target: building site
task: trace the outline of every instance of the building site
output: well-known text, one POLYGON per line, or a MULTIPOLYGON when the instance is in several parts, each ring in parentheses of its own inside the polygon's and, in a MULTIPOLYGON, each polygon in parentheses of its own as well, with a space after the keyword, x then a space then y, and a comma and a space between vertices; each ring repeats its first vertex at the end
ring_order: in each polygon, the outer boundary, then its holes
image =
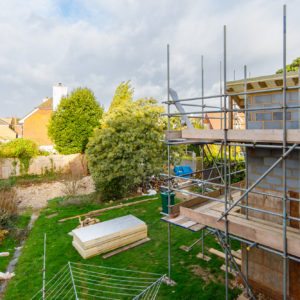
MULTIPOLYGON (((170 51, 168 45, 167 54, 167 113, 169 129, 166 133, 164 142, 168 150, 169 173, 165 175, 165 189, 168 193, 168 211, 162 219, 169 223, 168 239, 169 243, 169 279, 172 280, 172 252, 171 243, 173 225, 194 231, 202 231, 202 236, 194 244, 201 243, 204 249, 205 237, 214 234, 224 252, 226 290, 223 298, 228 300, 228 274, 233 273, 246 288, 244 296, 248 299, 256 299, 257 291, 272 299, 300 299, 300 268, 299 193, 300 179, 299 175, 300 159, 299 153, 300 147, 299 111, 300 107, 299 80, 300 72, 286 72, 286 59, 288 48, 286 41, 286 8, 284 5, 282 21, 282 72, 277 74, 250 78, 246 64, 243 71, 245 77, 241 80, 227 81, 227 62, 226 25, 223 31, 223 57, 220 79, 220 94, 205 96, 202 85, 202 95, 192 98, 180 98, 171 84, 172 65, 170 63, 170 51), (206 158, 214 163, 211 169, 195 169, 185 173, 174 175, 171 161, 173 148, 180 145, 193 145, 199 147, 203 162, 206 158), (208 114, 214 114, 220 121, 219 128, 205 130, 205 119, 208 114), (192 198, 174 206, 171 202, 173 193, 188 194, 192 198), (173 119, 180 118, 182 127, 180 131, 171 130, 170 125, 173 119), (241 241, 241 252, 238 256, 230 247, 233 240, 241 241), (245 179, 237 185, 232 179, 240 172, 245 172, 245 179), (190 120, 197 118, 202 122, 203 128, 196 129, 190 120), (189 186, 199 187, 197 192, 186 191, 189 186), (213 151, 217 151, 217 155, 212 155, 213 151), (178 181, 182 184, 173 184, 178 181)), ((202 64, 202 84, 204 69, 202 64)), ((207 259, 203 253, 202 259, 207 259)))

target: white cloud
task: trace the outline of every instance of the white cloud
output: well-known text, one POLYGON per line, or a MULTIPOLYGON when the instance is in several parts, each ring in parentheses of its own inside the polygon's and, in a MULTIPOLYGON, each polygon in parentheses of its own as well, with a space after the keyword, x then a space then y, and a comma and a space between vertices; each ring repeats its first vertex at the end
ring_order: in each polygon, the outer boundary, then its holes
MULTIPOLYGON (((72 1, 58 0, 5 0, 0 3, 0 86, 1 116, 16 115, 21 117, 41 102, 45 96, 51 96, 53 83, 62 82, 72 88, 87 86, 94 91, 99 102, 108 107, 115 89, 121 82, 131 79, 135 89, 135 97, 155 97, 160 101, 166 98, 166 46, 169 42, 171 49, 171 85, 177 90, 180 97, 201 95, 201 55, 204 54, 205 72, 205 94, 219 92, 219 63, 223 55, 223 43, 222 38, 223 24, 227 24, 228 36, 227 61, 228 65, 227 80, 233 80, 233 69, 238 79, 243 77, 243 65, 247 64, 252 76, 264 75, 274 73, 282 65, 282 1, 277 0, 229 1, 183 1, 173 0, 151 1, 129 0, 124 1, 76 0, 72 1)), ((300 3, 295 0, 287 1, 288 9, 288 62, 299 55, 300 41, 298 34, 299 29, 298 14, 300 3)))

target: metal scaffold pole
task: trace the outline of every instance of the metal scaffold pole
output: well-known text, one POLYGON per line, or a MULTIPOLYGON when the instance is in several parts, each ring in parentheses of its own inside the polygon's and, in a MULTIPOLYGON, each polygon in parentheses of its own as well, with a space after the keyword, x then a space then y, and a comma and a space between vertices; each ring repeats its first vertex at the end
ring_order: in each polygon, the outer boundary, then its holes
MULTIPOLYGON (((226 66, 226 25, 224 25, 224 58, 223 56, 224 61, 223 64, 224 64, 223 68, 224 74, 223 72, 224 88, 224 150, 224 175, 225 197, 225 211, 227 210, 228 206, 228 193, 227 172, 227 113, 226 108, 227 110, 226 85, 226 77, 227 73, 226 66)), ((225 257, 225 264, 226 268, 225 277, 226 300, 228 300, 228 254, 226 250, 225 257)), ((228 223, 227 214, 225 217, 225 247, 228 247, 228 223)))
MULTIPOLYGON (((245 128, 247 131, 248 127, 248 114, 249 114, 247 110, 248 106, 247 87, 247 67, 245 64, 244 69, 244 89, 245 93, 244 97, 245 117, 245 128)), ((247 190, 249 185, 248 178, 248 170, 249 172, 248 165, 248 147, 245 147, 245 187, 247 190)), ((249 254, 247 250, 246 252, 246 262, 245 266, 246 272, 246 280, 248 283, 248 276, 249 258, 249 254)), ((245 198, 245 205, 248 207, 248 194, 247 194, 245 198)), ((248 219, 248 208, 247 209, 246 207, 245 211, 246 219, 248 219)), ((247 285, 246 293, 247 297, 249 294, 249 290, 247 285)))
MULTIPOLYGON (((286 229, 287 223, 287 195, 286 172, 286 159, 283 159, 283 198, 284 196, 283 203, 283 295, 285 300, 287 299, 287 264, 288 260, 287 255, 287 227, 286 229)), ((286 81, 286 4, 283 7, 283 123, 283 155, 287 149, 287 139, 286 108, 287 110, 286 103, 286 90, 287 86, 286 81)))
MULTIPOLYGON (((167 45, 167 94, 168 104, 167 108, 168 116, 168 130, 169 132, 171 127, 170 124, 170 116, 169 118, 170 110, 170 60, 170 52, 169 45, 167 45)), ((170 157, 170 145, 167 146, 168 158, 168 215, 170 215, 170 207, 171 203, 170 199, 171 179, 171 173, 170 166, 171 162, 170 157)), ((168 227, 168 272, 169 282, 171 282, 171 225, 169 222, 168 227)))

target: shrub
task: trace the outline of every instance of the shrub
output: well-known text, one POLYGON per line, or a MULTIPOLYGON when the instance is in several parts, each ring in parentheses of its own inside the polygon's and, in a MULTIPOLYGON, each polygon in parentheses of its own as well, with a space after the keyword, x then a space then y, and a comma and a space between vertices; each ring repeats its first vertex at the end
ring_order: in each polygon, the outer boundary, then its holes
POLYGON ((39 153, 38 146, 35 142, 28 139, 23 138, 19 138, 11 141, 7 143, 4 143, 0 145, 0 158, 14 158, 19 160, 20 162, 20 169, 21 173, 27 172, 31 158, 36 157, 39 153))
POLYGON ((1 246, 6 235, 8 235, 9 232, 7 230, 3 230, 1 226, 0 227, 0 244, 1 246))
POLYGON ((23 138, 19 138, 11 141, 7 143, 4 143, 0 145, 0 157, 5 158, 20 158, 18 159, 29 157, 31 158, 39 154, 38 146, 35 142, 28 139, 23 138))

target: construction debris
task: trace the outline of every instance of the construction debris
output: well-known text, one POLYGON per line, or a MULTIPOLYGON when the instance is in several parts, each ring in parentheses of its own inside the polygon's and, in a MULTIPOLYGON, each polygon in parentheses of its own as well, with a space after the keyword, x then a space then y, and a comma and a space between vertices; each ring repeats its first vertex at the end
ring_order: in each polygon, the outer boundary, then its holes
POLYGON ((141 200, 124 204, 122 204, 114 206, 101 209, 97 210, 91 211, 85 214, 79 215, 74 216, 65 218, 63 219, 61 219, 57 222, 63 222, 67 220, 75 219, 76 218, 92 216, 100 215, 102 215, 98 213, 100 213, 114 209, 125 207, 137 204, 146 202, 152 200, 156 200, 159 198, 151 198, 149 199, 141 200))
POLYGON ((1 252, 0 255, 0 257, 5 257, 9 256, 9 252, 1 252))
POLYGON ((96 224, 100 222, 100 220, 93 218, 84 218, 86 219, 82 221, 81 218, 82 217, 79 217, 79 221, 80 225, 76 227, 79 228, 85 227, 87 226, 96 224))
POLYGON ((140 240, 147 238, 147 227, 145 223, 132 215, 129 215, 117 218, 96 224, 76 229, 72 231, 73 237, 73 245, 83 258, 87 258, 116 249, 140 240))

